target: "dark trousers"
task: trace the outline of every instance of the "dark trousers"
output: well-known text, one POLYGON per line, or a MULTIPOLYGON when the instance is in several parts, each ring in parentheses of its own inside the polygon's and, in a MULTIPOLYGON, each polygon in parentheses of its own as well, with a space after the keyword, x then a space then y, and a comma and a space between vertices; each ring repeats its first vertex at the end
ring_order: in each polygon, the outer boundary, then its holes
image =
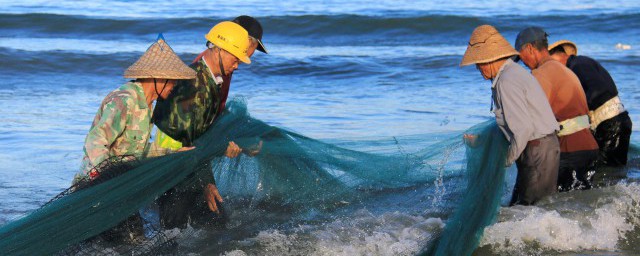
POLYGON ((126 243, 134 243, 141 239, 145 238, 144 233, 143 220, 138 212, 134 214, 114 227, 102 233, 98 236, 106 241, 110 242, 119 243, 125 242, 126 243))
POLYGON ((212 167, 210 163, 205 163, 198 167, 198 170, 189 177, 162 195, 157 201, 159 209, 160 223, 164 229, 181 228, 185 228, 188 223, 194 226, 201 226, 215 220, 218 217, 209 209, 205 198, 204 191, 207 184, 211 183, 215 184, 212 171, 212 167))
POLYGON ((598 165, 603 165, 617 167, 626 165, 627 161, 627 156, 632 128, 632 123, 627 111, 616 116, 600 123, 593 134, 600 148, 598 160, 598 165))
POLYGON ((558 187, 561 192, 579 189, 588 189, 592 188, 593 175, 595 174, 595 164, 598 157, 598 150, 583 150, 585 151, 567 152, 562 152, 560 156, 560 166, 558 174, 558 187))
POLYGON ((529 142, 524 150, 516 161, 518 173, 510 205, 531 205, 538 201, 544 197, 553 194, 557 191, 556 187, 560 157, 560 151, 558 138, 554 133, 541 138, 529 142))

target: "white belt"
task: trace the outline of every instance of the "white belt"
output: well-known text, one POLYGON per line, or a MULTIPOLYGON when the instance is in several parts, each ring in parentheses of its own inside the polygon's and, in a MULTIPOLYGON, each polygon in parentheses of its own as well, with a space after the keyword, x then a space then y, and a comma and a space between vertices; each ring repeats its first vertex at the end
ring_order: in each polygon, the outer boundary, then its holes
POLYGON ((595 131, 598 125, 602 122, 612 118, 624 112, 625 110, 623 105, 620 100, 619 96, 615 96, 603 104, 594 111, 589 111, 589 115, 591 122, 591 129, 595 131))
POLYGON ((590 128, 589 119, 590 118, 586 115, 583 115, 568 119, 567 119, 563 121, 559 122, 560 126, 560 130, 557 135, 560 136, 564 136, 569 135, 584 129, 590 128))

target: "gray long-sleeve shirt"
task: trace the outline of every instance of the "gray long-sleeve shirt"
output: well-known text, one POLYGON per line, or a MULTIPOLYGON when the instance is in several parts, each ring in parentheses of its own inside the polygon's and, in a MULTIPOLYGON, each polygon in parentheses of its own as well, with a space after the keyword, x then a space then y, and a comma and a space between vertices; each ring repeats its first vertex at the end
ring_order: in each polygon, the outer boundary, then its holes
POLYGON ((508 59, 498 72, 497 76, 493 79, 492 90, 493 100, 495 104, 493 111, 496 117, 496 122, 510 143, 507 159, 507 165, 512 165, 524 150, 529 141, 541 138, 547 135, 554 133, 559 129, 559 125, 555 118, 548 101, 541 87, 535 78, 521 66, 508 59))

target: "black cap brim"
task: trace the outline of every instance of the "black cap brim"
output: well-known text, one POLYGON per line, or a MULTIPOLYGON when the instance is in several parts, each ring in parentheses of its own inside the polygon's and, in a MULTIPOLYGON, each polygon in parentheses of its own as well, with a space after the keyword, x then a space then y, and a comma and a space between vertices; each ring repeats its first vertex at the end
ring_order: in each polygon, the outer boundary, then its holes
POLYGON ((262 53, 268 54, 268 52, 266 48, 264 46, 261 40, 257 39, 258 43, 258 45, 256 49, 259 51, 264 52, 262 53))

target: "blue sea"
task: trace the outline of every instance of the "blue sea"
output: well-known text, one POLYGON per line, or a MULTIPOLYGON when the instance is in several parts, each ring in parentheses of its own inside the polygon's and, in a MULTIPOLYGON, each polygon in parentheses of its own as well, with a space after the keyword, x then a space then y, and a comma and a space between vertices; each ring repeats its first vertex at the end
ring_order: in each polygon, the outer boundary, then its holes
MULTIPOLYGON (((367 141, 383 138, 413 138, 420 135, 460 132, 476 124, 494 118, 490 110, 490 82, 484 80, 474 67, 458 67, 470 36, 476 25, 493 24, 511 44, 520 30, 531 25, 543 27, 550 35, 549 42, 567 38, 577 44, 579 53, 596 59, 608 70, 617 84, 621 99, 635 124, 640 121, 640 0, 605 1, 554 0, 535 2, 451 0, 421 1, 339 1, 335 0, 251 1, 14 1, 0 0, 0 225, 28 214, 68 187, 74 174, 79 170, 84 138, 103 97, 124 83, 123 71, 141 55, 160 33, 186 63, 206 48, 204 35, 217 22, 243 15, 251 15, 260 21, 264 29, 263 41, 270 53, 255 52, 250 65, 243 65, 234 73, 230 96, 245 98, 252 115, 270 124, 328 142, 367 141)), ((476 255, 640 255, 640 170, 638 162, 633 162, 613 184, 592 190, 558 194, 535 206, 502 207, 495 224, 486 228, 476 255)), ((389 202, 404 200, 399 196, 387 199, 388 208, 374 202, 350 209, 339 218, 305 223, 297 227, 265 226, 239 234, 230 234, 196 246, 193 253, 211 255, 411 255, 420 251, 430 237, 438 233, 446 223, 446 216, 432 213, 454 206, 440 203, 434 198, 432 203, 398 207, 389 202)), ((374 145, 350 144, 363 146, 353 149, 372 152, 379 150, 374 145)), ((637 124, 632 139, 633 144, 640 145, 637 124)), ((415 151, 421 147, 426 142, 416 142, 415 151)), ((509 174, 512 181, 516 170, 511 168, 509 174)))

